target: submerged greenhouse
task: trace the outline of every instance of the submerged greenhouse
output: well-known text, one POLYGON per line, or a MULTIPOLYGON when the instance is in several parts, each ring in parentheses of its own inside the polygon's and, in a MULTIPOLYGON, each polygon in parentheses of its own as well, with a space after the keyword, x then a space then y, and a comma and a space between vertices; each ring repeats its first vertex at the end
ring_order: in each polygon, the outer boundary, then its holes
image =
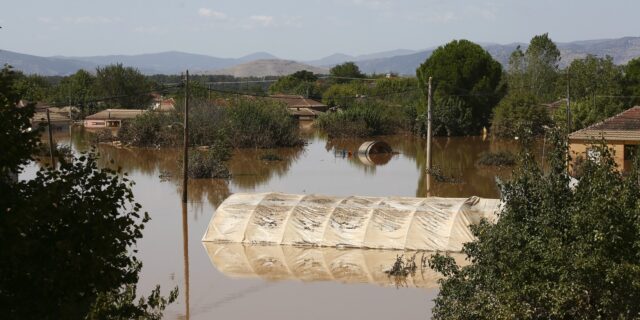
POLYGON ((342 247, 412 250, 442 251, 459 252, 464 244, 474 239, 469 226, 478 223, 483 219, 495 220, 500 201, 496 199, 485 199, 477 197, 463 198, 433 198, 389 197, 299 195, 276 193, 237 193, 226 199, 217 209, 202 240, 206 242, 256 244, 269 244, 299 246, 342 247))

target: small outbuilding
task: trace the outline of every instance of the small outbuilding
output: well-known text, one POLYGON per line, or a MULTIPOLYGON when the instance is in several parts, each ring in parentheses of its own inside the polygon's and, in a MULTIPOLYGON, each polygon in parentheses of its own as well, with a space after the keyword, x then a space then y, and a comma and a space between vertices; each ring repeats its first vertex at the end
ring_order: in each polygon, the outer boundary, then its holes
POLYGON ((83 125, 87 128, 116 128, 121 126, 124 121, 130 120, 148 111, 145 110, 133 109, 106 109, 95 114, 85 117, 83 125))
POLYGON ((598 143, 603 138, 612 152, 618 170, 623 172, 629 170, 632 165, 632 158, 640 144, 640 106, 635 106, 619 114, 580 130, 574 132, 569 135, 569 150, 572 160, 573 168, 581 159, 599 157, 598 151, 593 148, 594 143, 598 143))

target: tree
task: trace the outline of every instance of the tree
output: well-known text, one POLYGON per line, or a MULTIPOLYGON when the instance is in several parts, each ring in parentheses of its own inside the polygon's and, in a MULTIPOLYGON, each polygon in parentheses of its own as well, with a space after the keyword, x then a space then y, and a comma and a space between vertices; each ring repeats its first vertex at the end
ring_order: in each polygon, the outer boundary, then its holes
POLYGON ((504 91, 501 85, 502 69, 501 65, 496 61, 480 46, 467 40, 455 40, 436 49, 430 57, 418 68, 417 73, 421 88, 426 91, 428 77, 433 77, 434 107, 434 114, 449 114, 454 115, 446 119, 434 117, 434 124, 441 129, 435 132, 438 134, 459 135, 478 134, 483 127, 488 126, 492 108, 500 101, 504 91), (459 117, 465 117, 461 122, 459 117))
POLYGON ((353 79, 347 79, 350 78, 364 78, 365 76, 360 70, 358 66, 353 62, 344 62, 344 63, 337 65, 330 69, 330 75, 337 78, 335 82, 340 83, 348 82, 353 79), (341 78, 348 78, 346 79, 339 79, 341 78))
MULTIPOLYGON (((615 65, 611 57, 600 58, 589 54, 586 58, 574 60, 567 68, 570 79, 563 77, 557 80, 559 95, 563 94, 567 87, 567 80, 570 81, 571 108, 573 128, 580 129, 619 113, 624 110, 626 101, 615 96, 623 95, 623 74, 621 68, 615 65)), ((556 118, 559 123, 566 123, 566 111, 560 109, 556 118)))
POLYGON ((526 84, 530 93, 537 97, 543 101, 549 101, 554 99, 555 87, 555 82, 558 76, 558 70, 560 59, 560 52, 554 42, 549 37, 547 33, 541 35, 537 35, 532 38, 528 47, 523 57, 524 59, 526 84))
POLYGON ((535 96, 522 92, 516 91, 505 96, 493 111, 491 130, 492 134, 501 137, 512 137, 535 136, 543 134, 546 126, 551 126, 552 122, 545 107, 539 104, 535 96))
POLYGON ((63 78, 56 89, 55 102, 60 103, 64 103, 81 104, 96 97, 96 77, 92 75, 88 72, 82 69, 70 76, 63 78))
POLYGON ((146 108, 152 99, 151 94, 152 84, 138 70, 131 67, 125 67, 121 64, 118 64, 96 69, 96 93, 103 97, 114 97, 108 103, 112 105, 116 105, 123 108, 146 108))
MULTIPOLYGON (((95 155, 87 154, 68 162, 60 158, 58 168, 41 168, 32 180, 18 182, 8 179, 0 179, 0 284, 0 306, 4 317, 11 319, 106 319, 139 318, 159 319, 165 306, 176 299, 177 289, 170 294, 168 299, 161 296, 158 287, 147 300, 135 301, 135 290, 141 265, 134 255, 136 241, 142 237, 142 230, 149 217, 134 200, 131 188, 133 181, 111 170, 98 168, 95 155)), ((0 165, 3 170, 19 173, 22 165, 29 161, 39 140, 39 131, 28 131, 34 110, 32 106, 19 108, 5 98, 16 95, 3 85, 0 97, 4 97, 0 105, 0 130, 3 151, 0 155, 0 165)), ((6 68, 1 72, 0 83, 6 83, 5 75, 11 79, 11 72, 6 68)))
POLYGON ((547 162, 549 171, 544 173, 534 160, 531 152, 526 153, 511 180, 502 187, 502 197, 504 204, 495 224, 484 221, 471 229, 477 240, 464 245, 463 253, 467 255, 471 265, 459 267, 452 258, 438 254, 430 260, 430 265, 445 276, 433 310, 433 319, 637 319, 640 315, 640 260, 640 187, 638 183, 638 165, 628 176, 617 172, 611 153, 604 145, 595 146, 602 156, 598 159, 587 159, 583 167, 582 178, 573 191, 570 187, 567 173, 565 141, 556 132, 552 137, 554 147, 547 162))
POLYGON ((625 95, 634 96, 630 101, 630 105, 636 105, 640 104, 640 57, 632 60, 624 67, 624 89, 625 95))
POLYGON ((305 70, 301 70, 293 74, 279 78, 276 82, 269 87, 269 93, 293 94, 302 95, 306 97, 314 97, 320 95, 319 87, 314 84, 319 78, 311 72, 305 70))

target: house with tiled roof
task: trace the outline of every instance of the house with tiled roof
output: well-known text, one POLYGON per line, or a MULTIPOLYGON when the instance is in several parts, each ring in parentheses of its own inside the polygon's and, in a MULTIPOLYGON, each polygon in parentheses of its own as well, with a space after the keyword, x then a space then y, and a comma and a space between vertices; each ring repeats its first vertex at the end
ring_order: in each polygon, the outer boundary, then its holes
POLYGON ((290 95, 279 94, 275 95, 271 95, 270 98, 274 100, 282 103, 286 105, 290 114, 294 117, 300 119, 314 119, 319 115, 325 112, 329 109, 329 106, 315 100, 311 99, 298 95, 290 95))
POLYGON ((637 148, 640 143, 640 106, 635 106, 619 114, 580 130, 574 132, 569 135, 569 151, 574 164, 582 158, 593 157, 599 156, 592 145, 599 143, 603 138, 612 152, 617 168, 621 171, 626 171, 630 169, 632 164, 632 158, 636 153, 637 148))

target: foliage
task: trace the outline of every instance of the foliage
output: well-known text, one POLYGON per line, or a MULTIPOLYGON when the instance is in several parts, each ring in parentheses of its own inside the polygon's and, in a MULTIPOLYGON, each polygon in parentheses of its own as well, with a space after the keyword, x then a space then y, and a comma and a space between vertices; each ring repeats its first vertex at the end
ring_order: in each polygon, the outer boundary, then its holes
MULTIPOLYGON (((584 58, 574 60, 567 69, 570 80, 566 76, 558 78, 558 95, 566 94, 567 82, 570 81, 570 85, 572 120, 572 129, 580 129, 614 115, 624 110, 627 101, 613 97, 623 95, 623 76, 621 68, 615 65, 611 57, 600 58, 590 55, 584 58)), ((566 121, 566 110, 558 110, 558 114, 554 118, 559 125, 564 125, 566 121)))
POLYGON ((512 166, 516 164, 516 160, 514 155, 510 152, 506 151, 502 151, 498 152, 485 152, 481 153, 477 162, 476 163, 481 166, 512 166))
POLYGON ((433 77, 433 90, 434 100, 433 113, 441 116, 438 134, 457 135, 465 135, 479 133, 483 126, 488 126, 492 108, 498 103, 503 95, 503 89, 500 85, 502 74, 502 67, 481 46, 466 40, 455 40, 435 50, 431 56, 418 68, 417 74, 421 89, 426 90, 429 77, 433 77))
POLYGON ((2 150, 0 158, 0 181, 7 174, 11 173, 15 174, 19 174, 19 167, 27 163, 31 158, 33 151, 39 143, 40 130, 36 127, 33 131, 30 120, 34 113, 34 109, 33 105, 22 108, 15 107, 15 103, 20 100, 20 94, 13 89, 13 84, 18 76, 9 66, 5 66, 0 72, 0 150, 2 150))
MULTIPOLYGON (((135 291, 141 265, 132 253, 149 217, 134 200, 131 189, 133 182, 110 169, 98 169, 95 154, 87 154, 68 162, 61 157, 57 168, 41 168, 32 180, 17 182, 0 178, 0 269, 0 306, 5 317, 12 319, 83 319, 91 312, 99 319, 105 309, 95 304, 105 295, 120 296, 124 290, 135 291)), ((29 131, 29 119, 33 114, 33 107, 17 108, 5 98, 13 94, 5 87, 0 88, 2 96, 0 130, 2 134, 3 151, 0 155, 2 169, 19 173, 22 166, 30 160, 39 139, 39 131, 29 131)), ((175 290, 165 303, 157 303, 161 298, 157 292, 151 296, 148 304, 129 305, 126 310, 117 306, 108 307, 122 319, 135 312, 142 317, 161 313, 166 304, 175 301, 175 290)))
POLYGON ((148 112, 139 116, 128 122, 124 122, 118 131, 118 137, 122 143, 137 147, 151 147, 178 146, 182 144, 182 126, 179 115, 176 113, 152 112, 148 112))
POLYGON ((402 108, 396 106, 392 106, 376 101, 359 101, 352 106, 346 109, 323 114, 317 119, 317 125, 327 133, 331 137, 352 137, 357 136, 362 137, 393 134, 403 129, 408 131, 412 130, 413 119, 408 119, 402 108))
POLYGON ((629 105, 640 105, 640 57, 638 57, 628 62, 628 63, 624 68, 624 77, 625 95, 636 96, 630 100, 629 105))
POLYGON ((537 35, 532 38, 528 47, 523 56, 524 60, 524 75, 525 79, 523 84, 527 89, 529 93, 545 101, 549 101, 554 99, 555 87, 555 82, 558 76, 558 69, 560 58, 560 52, 554 42, 549 37, 547 33, 541 35, 537 35))
POLYGON ((95 92, 99 89, 96 86, 96 77, 87 71, 80 69, 74 74, 62 79, 59 84, 55 89, 55 93, 51 98, 51 102, 58 103, 62 103, 81 104, 88 100, 90 100, 96 96, 95 92))
POLYGON ((298 136, 298 125, 296 120, 291 117, 285 106, 270 100, 239 99, 235 104, 228 108, 227 113, 227 130, 232 146, 239 148, 244 148, 249 147, 260 148, 285 147, 299 145, 301 141, 298 136))
POLYGON ((321 95, 319 86, 315 83, 319 78, 311 72, 305 70, 301 70, 293 74, 279 78, 278 80, 269 87, 269 92, 272 94, 293 94, 302 95, 306 97, 313 97, 321 95))
POLYGON ((348 82, 352 79, 338 79, 341 78, 364 78, 365 76, 360 70, 358 66, 353 62, 345 62, 335 66, 330 69, 330 75, 334 77, 339 77, 334 81, 337 83, 343 83, 348 82))
POLYGON ((523 155, 522 165, 515 170, 512 180, 502 187, 502 197, 504 204, 495 225, 485 221, 471 229, 478 240, 465 244, 463 251, 472 264, 460 268, 451 257, 438 255, 430 260, 430 266, 444 275, 433 313, 434 319, 630 319, 639 317, 640 279, 640 189, 638 183, 638 165, 627 177, 616 171, 612 156, 605 146, 600 146, 601 157, 596 160, 586 160, 581 180, 574 190, 570 189, 566 166, 566 144, 557 132, 552 138, 555 147, 549 156, 550 169, 548 173, 543 173, 529 152, 523 155))
POLYGON ((125 67, 121 64, 117 64, 104 67, 100 67, 96 69, 96 93, 101 96, 106 97, 115 97, 107 103, 118 106, 122 108, 145 108, 150 102, 152 98, 150 92, 152 85, 143 74, 141 74, 138 70, 131 67, 125 67))
POLYGON ((491 133, 499 137, 508 137, 535 136, 543 134, 546 126, 551 126, 552 122, 547 111, 545 106, 539 105, 536 97, 521 91, 516 91, 505 96, 494 110, 492 118, 491 133))
POLYGON ((45 77, 37 75, 22 75, 20 72, 17 80, 13 82, 13 86, 14 90, 20 94, 21 98, 26 100, 35 102, 47 100, 52 90, 52 86, 50 82, 45 77))
POLYGON ((204 151, 200 150, 189 150, 189 159, 188 174, 190 178, 202 179, 203 178, 229 178, 230 174, 228 169, 225 165, 224 162, 228 160, 231 155, 229 146, 220 144, 204 151))

